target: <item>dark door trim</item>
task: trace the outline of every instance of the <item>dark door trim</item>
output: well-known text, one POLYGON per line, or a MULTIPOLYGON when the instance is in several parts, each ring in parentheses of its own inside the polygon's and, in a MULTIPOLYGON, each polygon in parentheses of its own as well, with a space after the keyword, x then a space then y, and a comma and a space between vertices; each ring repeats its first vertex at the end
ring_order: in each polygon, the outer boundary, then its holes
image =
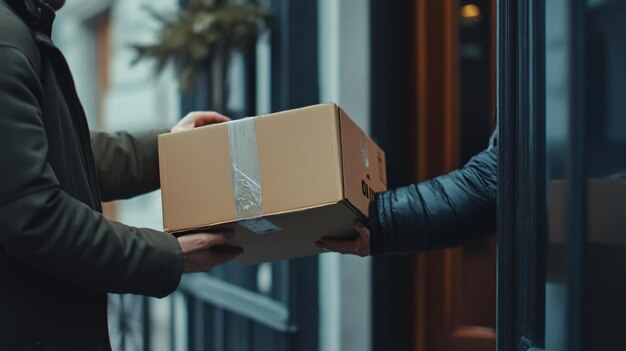
POLYGON ((545 262, 546 239, 545 200, 545 150, 544 85, 545 81, 544 62, 544 7, 541 0, 522 0, 516 1, 502 0, 497 3, 497 114, 499 121, 499 154, 498 202, 497 315, 497 350, 525 350, 544 346, 545 262))
MULTIPOLYGON (((373 138, 386 152, 389 188, 394 188, 414 182, 416 178, 415 155, 415 117, 414 104, 416 93, 414 81, 414 72, 406 70, 415 66, 414 34, 415 6, 413 1, 370 0, 370 13, 373 17, 370 22, 371 82, 371 129, 373 138)), ((409 351, 415 350, 415 329, 414 312, 415 289, 413 280, 415 275, 415 256, 381 256, 373 258, 372 269, 372 350, 386 350, 409 351)))

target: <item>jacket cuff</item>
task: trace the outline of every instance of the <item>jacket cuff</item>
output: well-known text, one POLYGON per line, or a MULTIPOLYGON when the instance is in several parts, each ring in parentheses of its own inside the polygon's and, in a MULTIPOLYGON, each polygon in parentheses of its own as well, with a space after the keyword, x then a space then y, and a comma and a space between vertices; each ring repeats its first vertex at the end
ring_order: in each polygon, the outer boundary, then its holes
POLYGON ((375 200, 369 204, 369 208, 368 221, 366 225, 370 232, 370 253, 372 256, 377 255, 384 254, 384 247, 382 231, 382 227, 380 223, 380 215, 378 203, 382 200, 380 194, 375 194, 375 200))
POLYGON ((158 280, 154 282, 154 293, 150 295, 160 298, 164 297, 175 291, 180 283, 183 272, 184 259, 182 250, 178 241, 173 235, 166 233, 159 233, 163 240, 160 240, 159 246, 161 246, 159 251, 166 253, 161 261, 160 270, 161 276, 158 280))
POLYGON ((147 151, 145 154, 145 161, 148 166, 143 175, 146 188, 142 193, 144 193, 155 190, 160 188, 160 172, 158 150, 158 144, 157 140, 159 135, 169 133, 170 129, 158 129, 156 130, 151 130, 137 133, 132 135, 142 144, 141 150, 147 151))

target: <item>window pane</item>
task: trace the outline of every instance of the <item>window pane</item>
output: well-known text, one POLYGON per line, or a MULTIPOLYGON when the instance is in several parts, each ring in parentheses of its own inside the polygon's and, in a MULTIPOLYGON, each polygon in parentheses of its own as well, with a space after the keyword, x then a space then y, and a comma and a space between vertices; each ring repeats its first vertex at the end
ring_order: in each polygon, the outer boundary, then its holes
POLYGON ((621 1, 588 1, 585 6, 564 0, 546 1, 546 163, 549 243, 547 255, 546 314, 546 348, 550 350, 568 350, 567 339, 574 339, 568 332, 568 324, 579 308, 581 316, 579 330, 583 331, 583 350, 626 350, 626 322, 623 317, 626 312, 626 281, 624 277, 626 273, 626 178, 626 66, 626 5, 621 1), (584 235, 584 250, 581 256, 574 255, 570 250, 575 244, 569 235, 581 225, 584 235), (582 262, 583 286, 567 285, 573 276, 571 268, 577 261, 582 262), (582 24, 574 21, 570 6, 580 6, 582 24), (580 305, 567 303, 573 292, 582 296, 580 305), (573 206, 583 209, 579 217, 569 210, 573 206), (579 187, 574 180, 584 178, 579 187), (582 46, 583 50, 575 50, 574 46, 582 46), (582 106, 577 111, 571 106, 582 106))
POLYGON ((626 350, 626 322, 623 317, 626 313, 626 278, 626 172, 626 67, 626 4, 622 1, 590 1, 585 14, 586 28, 585 39, 584 92, 585 100, 584 143, 587 183, 587 235, 585 263, 586 275, 583 312, 585 317, 583 329, 587 331, 584 339, 585 349, 626 350))

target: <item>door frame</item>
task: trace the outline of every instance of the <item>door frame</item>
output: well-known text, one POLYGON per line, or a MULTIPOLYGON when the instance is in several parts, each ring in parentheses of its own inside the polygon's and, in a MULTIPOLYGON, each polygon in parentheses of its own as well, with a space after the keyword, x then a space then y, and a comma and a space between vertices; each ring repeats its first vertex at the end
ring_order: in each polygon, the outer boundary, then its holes
MULTIPOLYGON (((370 47, 371 65, 371 131, 373 139, 386 151, 386 160, 388 172, 388 187, 393 188, 414 183, 417 176, 415 167, 416 153, 415 141, 416 113, 415 104, 407 102, 414 101, 416 94, 415 77, 415 36, 414 23, 416 6, 414 1, 370 0, 370 7, 370 29, 371 43, 370 47)), ((415 267, 415 255, 403 256, 374 256, 372 262, 372 350, 386 350, 409 351, 415 350, 414 319, 416 289, 414 285, 415 267)))
POLYGON ((497 114, 499 121, 498 177, 497 266, 497 350, 528 350, 542 348, 544 344, 545 298, 545 252, 547 243, 545 210, 545 72, 544 65, 545 55, 544 44, 545 30, 542 0, 500 0, 497 4, 497 114))

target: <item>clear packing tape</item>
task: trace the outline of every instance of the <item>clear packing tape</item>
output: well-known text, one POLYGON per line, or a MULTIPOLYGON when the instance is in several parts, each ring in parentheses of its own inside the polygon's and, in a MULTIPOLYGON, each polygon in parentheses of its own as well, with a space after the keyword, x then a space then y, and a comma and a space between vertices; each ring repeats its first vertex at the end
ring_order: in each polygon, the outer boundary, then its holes
POLYGON ((260 173, 257 141, 254 120, 253 116, 228 123, 229 146, 235 209, 240 224, 258 234, 281 230, 267 220, 262 218, 263 210, 260 173))
POLYGON ((232 174, 232 178, 236 212, 239 219, 257 218, 262 216, 262 201, 257 142, 254 122, 254 118, 249 117, 228 123, 229 142, 229 146, 232 174))

